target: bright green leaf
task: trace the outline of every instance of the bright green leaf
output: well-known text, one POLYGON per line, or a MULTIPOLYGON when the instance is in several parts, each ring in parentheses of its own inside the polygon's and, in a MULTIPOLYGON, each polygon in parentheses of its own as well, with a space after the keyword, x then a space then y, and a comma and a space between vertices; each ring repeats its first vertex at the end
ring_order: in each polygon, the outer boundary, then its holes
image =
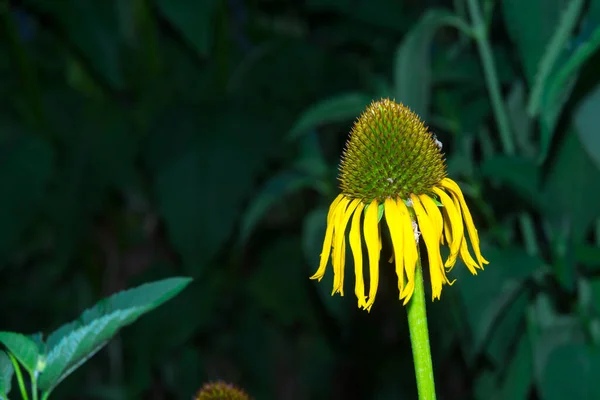
POLYGON ((273 205, 282 200, 288 195, 305 188, 312 186, 315 183, 313 179, 303 174, 292 171, 282 171, 273 176, 266 182, 253 199, 244 213, 241 224, 239 240, 243 245, 257 225, 270 209, 273 205))
POLYGON ((116 333, 122 327, 131 323, 141 315, 150 310, 139 307, 134 307, 123 310, 118 310, 97 319, 86 325, 71 331, 59 341, 48 353, 46 357, 46 366, 39 379, 39 389, 46 391, 50 391, 64 379, 101 349, 116 333))
POLYGON ((466 31, 469 30, 461 19, 447 11, 438 9, 427 11, 405 37, 396 50, 394 65, 395 100, 402 103, 410 108, 423 120, 427 121, 432 87, 431 66, 431 46, 433 38, 438 29, 444 26, 451 26, 458 27, 466 31))
POLYGON ((288 136, 288 140, 294 140, 299 136, 323 124, 336 122, 351 121, 359 117, 372 100, 371 96, 362 93, 354 92, 350 92, 337 95, 324 99, 314 104, 303 112, 290 131, 288 136))
POLYGON ((213 23, 215 12, 219 3, 217 0, 154 0, 154 2, 161 13, 182 36, 194 49, 201 56, 207 56, 210 49, 214 27, 213 23))
POLYGON ((39 379, 39 386, 41 390, 50 391, 60 382, 97 352, 123 327, 133 322, 139 317, 157 307, 177 294, 192 281, 188 278, 171 278, 156 282, 145 284, 133 289, 118 293, 100 302, 93 307, 85 311, 77 321, 67 324, 53 332, 48 338, 48 346, 49 350, 46 359, 46 366, 39 379))
POLYGON ((25 368, 30 374, 34 373, 36 369, 39 355, 37 345, 33 340, 26 336, 18 333, 10 332, 0 332, 0 343, 4 344, 8 350, 25 368))
POLYGON ((11 361, 7 354, 3 351, 0 351, 0 399, 2 399, 2 395, 6 396, 10 393, 14 371, 14 369, 11 361))

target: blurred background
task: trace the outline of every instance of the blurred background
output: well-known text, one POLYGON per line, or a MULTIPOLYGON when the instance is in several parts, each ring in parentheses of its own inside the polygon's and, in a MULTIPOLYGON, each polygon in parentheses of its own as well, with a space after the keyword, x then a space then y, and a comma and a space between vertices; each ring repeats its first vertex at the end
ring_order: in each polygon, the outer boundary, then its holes
POLYGON ((205 381, 220 379, 239 385, 256 399, 414 399, 416 390, 405 310, 399 301, 392 266, 382 261, 383 284, 370 314, 357 309, 352 274, 347 274, 345 297, 331 297, 331 271, 319 285, 307 278, 316 270, 329 203, 337 194, 337 164, 352 122, 372 99, 391 97, 415 109, 443 143, 450 176, 461 184, 482 239, 483 252, 491 264, 474 277, 459 262, 449 276, 458 280, 427 308, 439 399, 600 399, 595 379, 600 368, 600 131, 600 0, 60 0, 2 0, 0 12, 0 329, 30 333, 51 331, 107 295, 144 282, 176 275, 196 278, 181 295, 129 327, 56 390, 56 399, 190 399, 205 381))

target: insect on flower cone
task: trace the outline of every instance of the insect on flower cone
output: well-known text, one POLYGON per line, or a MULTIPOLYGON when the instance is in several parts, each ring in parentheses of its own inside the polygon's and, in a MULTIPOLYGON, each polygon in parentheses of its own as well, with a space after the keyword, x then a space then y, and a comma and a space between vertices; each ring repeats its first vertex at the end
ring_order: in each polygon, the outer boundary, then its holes
POLYGON ((339 169, 339 177, 341 192, 331 204, 327 218, 327 226, 319 268, 311 278, 321 280, 331 257, 334 276, 332 295, 336 293, 344 294, 344 276, 346 248, 346 231, 349 225, 349 243, 355 266, 355 292, 360 308, 370 310, 375 300, 379 279, 379 260, 382 245, 380 223, 384 218, 391 238, 400 299, 407 305, 414 290, 415 269, 418 257, 418 240, 422 236, 427 250, 433 299, 439 299, 443 284, 452 284, 446 275, 453 267, 459 256, 472 274, 489 262, 480 253, 478 234, 461 190, 455 182, 447 177, 446 166, 440 143, 419 118, 407 107, 387 99, 371 103, 355 123, 344 150, 339 169), (369 275, 369 287, 366 295, 363 271, 363 241, 366 246, 369 275), (440 251, 440 243, 449 245, 450 253, 444 263, 440 251), (470 254, 466 238, 468 235, 475 258, 470 254))

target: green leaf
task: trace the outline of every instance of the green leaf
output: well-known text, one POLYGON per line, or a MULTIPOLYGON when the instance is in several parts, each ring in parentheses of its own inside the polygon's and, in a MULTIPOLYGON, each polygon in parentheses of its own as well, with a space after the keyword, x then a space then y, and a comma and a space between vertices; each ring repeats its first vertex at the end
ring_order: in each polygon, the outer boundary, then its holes
POLYGON ((83 312, 78 320, 63 326, 48 336, 48 352, 45 362, 45 368, 39 378, 39 389, 46 391, 50 391, 59 383, 98 351, 123 327, 133 322, 144 314, 159 306, 180 292, 191 282, 191 278, 171 278, 156 282, 145 284, 133 289, 118 293, 100 302, 93 307, 83 312))
POLYGON ((561 112, 574 86, 581 67, 594 54, 600 45, 600 10, 600 2, 596 0, 591 2, 587 17, 580 36, 574 39, 572 44, 568 47, 555 67, 550 78, 545 86, 542 98, 541 113, 542 118, 541 129, 541 141, 539 159, 541 163, 546 157, 552 140, 553 134, 561 112))
POLYGON ((484 176, 493 181, 497 181, 505 184, 519 194, 525 199, 529 201, 535 206, 541 204, 541 199, 539 194, 540 178, 540 167, 533 161, 524 157, 499 155, 488 158, 482 165, 481 171, 484 176))
POLYGON ((559 145, 557 157, 551 164, 542 193, 543 197, 552 201, 543 203, 544 211, 550 220, 556 233, 565 234, 564 239, 572 237, 575 244, 580 243, 596 217, 600 216, 600 209, 594 206, 594 199, 600 198, 600 173, 584 149, 577 133, 570 129, 559 145))
POLYGON ((470 30, 460 18, 445 10, 436 9, 427 11, 405 37, 396 50, 394 65, 395 100, 407 106, 423 120, 427 121, 432 87, 431 58, 431 46, 434 36, 438 29, 444 26, 454 26, 466 31, 470 30))
POLYGON ((598 169, 600 169, 600 136, 598 133, 598 128, 600 125, 600 115, 597 113, 600 108, 600 85, 597 85, 586 98, 585 97, 574 113, 574 123, 582 145, 585 150, 598 169))
POLYGON ((241 244, 244 244, 256 226, 267 213, 273 205, 282 200, 287 196, 300 190, 314 185, 314 179, 303 174, 293 171, 282 171, 273 176, 266 182, 253 199, 243 216, 241 224, 239 240, 241 244))
POLYGON ((495 398, 499 400, 502 399, 527 399, 533 380, 533 358, 531 340, 526 334, 522 335, 512 356, 510 362, 505 368, 505 375, 500 386, 500 390, 496 394, 495 398))
POLYGON ((541 101, 542 94, 550 74, 553 68, 570 37, 575 28, 584 5, 584 0, 572 0, 567 6, 554 33, 551 38, 538 66, 528 105, 528 113, 532 117, 537 115, 541 101))
POLYGON ((0 188, 11 188, 11 190, 4 190, 0 199, 0 249, 0 259, 11 253, 16 244, 29 226, 39 214, 45 198, 46 192, 54 171, 54 153, 49 144, 29 132, 23 132, 14 124, 4 121, 0 121, 0 130, 3 134, 0 138, 0 188))
POLYGON ((0 343, 3 343, 11 354, 21 363, 30 374, 34 374, 35 373, 38 362, 39 353, 37 344, 33 340, 26 336, 18 333, 10 332, 0 332, 0 343))
POLYGON ((201 56, 208 56, 212 40, 214 15, 220 2, 214 0, 153 0, 159 11, 191 46, 201 56))
POLYGON ((508 349, 521 320, 524 316, 524 307, 526 300, 524 283, 537 270, 543 265, 543 260, 527 255, 523 249, 515 247, 501 248, 491 248, 482 247, 482 253, 491 263, 482 271, 478 271, 477 276, 472 276, 464 266, 458 264, 449 275, 449 279, 458 278, 453 288, 458 287, 466 318, 472 332, 470 340, 465 345, 466 356, 471 361, 483 351, 488 351, 493 359, 500 364, 508 349), (501 337, 501 340, 494 339, 501 337))
POLYGON ((253 183, 267 159, 267 155, 276 142, 272 136, 274 127, 258 112, 240 111, 215 101, 213 105, 203 105, 204 114, 197 120, 197 111, 189 110, 175 114, 182 122, 174 129, 170 120, 161 121, 151 141, 157 160, 148 160, 155 172, 155 191, 161 216, 164 220, 169 238, 175 251, 181 255, 184 266, 190 273, 196 275, 210 262, 233 232, 246 202, 252 195, 253 183), (170 154, 169 147, 182 146, 170 154), (174 132, 166 136, 163 129, 174 132), (197 130, 200 125, 203 133, 199 135, 197 130))
POLYGON ((323 124, 337 122, 351 121, 359 117, 372 100, 371 96, 358 92, 351 92, 336 95, 322 100, 314 104, 302 113, 302 114, 294 124, 288 135, 288 140, 294 140, 309 131, 323 124))
POLYGON ((5 396, 10 393, 14 371, 13 365, 8 356, 4 351, 0 351, 0 396, 4 395, 5 396))
POLYGON ((600 369, 600 351, 596 348, 592 348, 584 344, 574 343, 568 343, 557 347, 550 353, 539 383, 541 394, 544 400, 560 400, 569 398, 586 400, 587 399, 591 400, 600 398, 600 387, 597 383, 597 373, 600 369))
POLYGON ((67 39, 83 57, 91 69, 114 89, 119 89, 123 84, 123 79, 120 62, 120 36, 116 1, 110 0, 95 2, 90 2, 86 0, 72 0, 57 2, 50 0, 26 0, 25 3, 52 20, 66 35, 67 39))
POLYGON ((525 74, 530 85, 534 82, 538 67, 549 42, 556 29, 568 0, 530 0, 526 1, 516 0, 502 0, 504 21, 507 29, 512 39, 515 43, 522 62, 525 74))
POLYGON ((302 250, 299 236, 284 236, 277 240, 270 242, 268 248, 263 253, 259 261, 260 266, 245 283, 249 299, 253 305, 269 315, 280 324, 290 327, 300 323, 304 326, 311 323, 313 318, 310 308, 311 304, 309 300, 308 293, 311 283, 309 276, 302 261, 302 250), (284 268, 286 273, 281 274, 284 268))

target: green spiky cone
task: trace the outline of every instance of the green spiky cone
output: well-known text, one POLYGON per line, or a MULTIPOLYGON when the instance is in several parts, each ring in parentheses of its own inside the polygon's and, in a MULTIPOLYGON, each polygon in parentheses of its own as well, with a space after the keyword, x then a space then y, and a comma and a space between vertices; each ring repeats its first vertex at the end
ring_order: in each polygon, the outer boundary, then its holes
POLYGON ((371 104, 355 123, 348 140, 342 158, 339 170, 340 187, 344 195, 350 198, 359 198, 365 205, 376 199, 382 204, 388 197, 408 199, 410 194, 432 194, 430 189, 446 177, 446 166, 440 143, 417 116, 409 108, 388 99, 382 99, 371 104))

